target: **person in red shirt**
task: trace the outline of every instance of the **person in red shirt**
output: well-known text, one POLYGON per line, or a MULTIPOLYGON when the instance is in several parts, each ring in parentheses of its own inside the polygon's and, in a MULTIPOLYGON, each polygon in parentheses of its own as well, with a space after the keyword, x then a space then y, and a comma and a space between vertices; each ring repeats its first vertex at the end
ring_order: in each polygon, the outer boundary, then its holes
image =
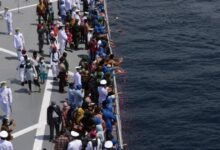
POLYGON ((90 62, 93 62, 95 60, 97 49, 97 41, 95 37, 93 37, 91 41, 89 43, 89 48, 90 58, 90 62))

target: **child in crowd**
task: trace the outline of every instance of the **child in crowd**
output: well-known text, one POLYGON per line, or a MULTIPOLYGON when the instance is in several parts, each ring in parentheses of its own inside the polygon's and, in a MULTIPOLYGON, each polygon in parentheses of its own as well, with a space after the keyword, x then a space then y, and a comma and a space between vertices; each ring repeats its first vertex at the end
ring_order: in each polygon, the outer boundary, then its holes
POLYGON ((47 78, 47 73, 48 67, 44 60, 44 57, 41 57, 39 60, 39 72, 40 70, 39 74, 40 80, 43 85, 44 83, 47 78))

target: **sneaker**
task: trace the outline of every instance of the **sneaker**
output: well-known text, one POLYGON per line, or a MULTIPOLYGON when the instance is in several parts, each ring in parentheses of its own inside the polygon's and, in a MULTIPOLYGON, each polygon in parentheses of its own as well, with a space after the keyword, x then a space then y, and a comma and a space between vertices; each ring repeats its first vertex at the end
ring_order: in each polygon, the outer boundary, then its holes
POLYGON ((12 35, 12 32, 10 32, 9 35, 12 35))

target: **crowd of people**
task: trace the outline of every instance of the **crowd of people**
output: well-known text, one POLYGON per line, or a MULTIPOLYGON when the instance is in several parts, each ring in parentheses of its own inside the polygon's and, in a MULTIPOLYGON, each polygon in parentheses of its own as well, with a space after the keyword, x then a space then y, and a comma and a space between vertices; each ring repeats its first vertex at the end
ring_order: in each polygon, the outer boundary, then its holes
MULTIPOLYGON (((51 66, 54 82, 59 82, 59 92, 64 94, 67 90, 67 97, 61 107, 53 101, 47 109, 47 123, 50 129, 50 136, 49 141, 53 143, 55 150, 86 150, 119 149, 118 142, 113 133, 113 125, 117 122, 114 110, 114 104, 115 98, 114 87, 113 76, 117 73, 123 73, 123 70, 119 67, 123 60, 120 58, 115 58, 110 49, 110 42, 107 36, 108 31, 103 0, 58 0, 57 5, 58 10, 57 19, 55 14, 53 5, 50 0, 39 0, 39 4, 35 7, 38 20, 37 30, 39 50, 33 52, 33 56, 29 57, 25 48, 25 43, 24 36, 17 27, 13 36, 13 43, 17 53, 19 63, 17 69, 19 72, 21 87, 28 83, 28 94, 32 94, 32 81, 38 88, 41 93, 41 87, 40 83, 44 84, 47 79, 47 72, 51 66), (81 42, 84 48, 88 53, 88 57, 83 57, 79 63, 73 75, 69 75, 69 63, 67 59, 68 52, 73 52, 78 49, 81 42), (49 53, 50 64, 46 63, 42 53, 49 53), (49 45, 49 51, 43 50, 45 43, 49 45)), ((5 110, 4 118, 7 120, 7 124, 15 125, 14 120, 10 121, 10 113, 12 101, 12 95, 9 102, 5 110)), ((6 82, 2 82, 0 90, 0 102, 3 102, 4 96, 4 92, 12 93, 6 82)), ((11 141, 14 138, 10 135, 14 128, 5 128, 1 131, 7 131, 7 137, 2 137, 0 131, 0 135, 3 139, 11 141)), ((8 29, 8 34, 12 35, 11 26, 7 24, 8 8, 6 8, 4 17, 6 21, 8 29)))

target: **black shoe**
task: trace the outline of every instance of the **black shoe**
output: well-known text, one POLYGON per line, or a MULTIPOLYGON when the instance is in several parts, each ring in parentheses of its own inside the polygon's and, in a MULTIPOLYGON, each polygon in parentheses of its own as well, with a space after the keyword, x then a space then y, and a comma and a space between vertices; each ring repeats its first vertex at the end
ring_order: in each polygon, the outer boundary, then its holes
POLYGON ((24 86, 24 82, 21 82, 21 86, 24 86))
POLYGON ((57 78, 55 77, 53 77, 53 80, 57 81, 57 78))

